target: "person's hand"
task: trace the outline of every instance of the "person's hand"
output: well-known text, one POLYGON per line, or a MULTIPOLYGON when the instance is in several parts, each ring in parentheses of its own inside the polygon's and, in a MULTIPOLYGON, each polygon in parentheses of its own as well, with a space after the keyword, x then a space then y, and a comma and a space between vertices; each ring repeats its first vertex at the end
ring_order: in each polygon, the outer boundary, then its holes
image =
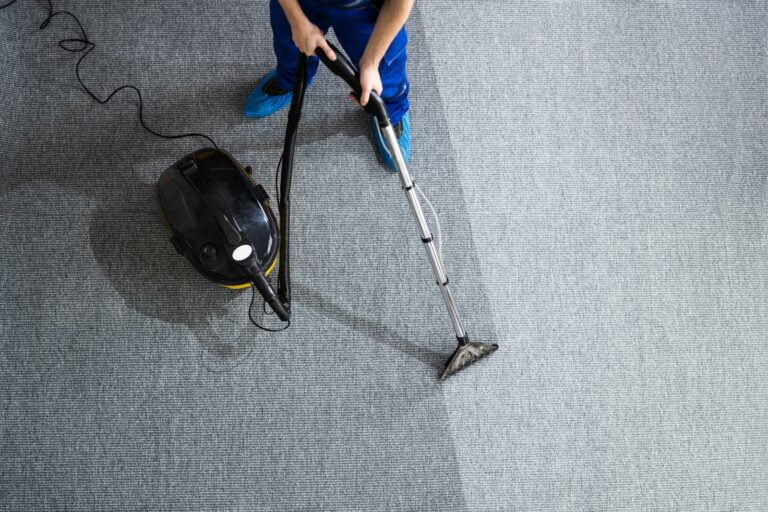
POLYGON ((368 102, 370 98, 370 93, 374 91, 381 96, 383 89, 380 73, 377 65, 373 63, 368 63, 360 62, 359 78, 361 86, 361 94, 359 100, 351 91, 348 95, 349 99, 358 105, 365 106, 368 102))
POLYGON ((321 30, 307 19, 292 24, 292 38, 294 43, 300 51, 306 55, 310 56, 315 55, 316 48, 321 48, 331 61, 336 61, 336 55, 330 47, 325 39, 324 35, 321 30))

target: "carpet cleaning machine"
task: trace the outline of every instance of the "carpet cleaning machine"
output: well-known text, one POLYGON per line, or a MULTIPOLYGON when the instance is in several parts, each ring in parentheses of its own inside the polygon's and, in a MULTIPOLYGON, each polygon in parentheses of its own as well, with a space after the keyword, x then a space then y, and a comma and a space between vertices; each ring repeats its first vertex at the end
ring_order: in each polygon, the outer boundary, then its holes
MULTIPOLYGON (((215 282, 231 288, 243 288, 253 285, 281 320, 290 321, 291 305, 289 245, 290 191, 296 135, 306 89, 308 56, 300 54, 281 161, 278 222, 269 205, 269 197, 263 187, 252 180, 250 168, 242 166, 231 154, 216 148, 202 149, 186 156, 164 171, 157 184, 158 202, 172 234, 171 240, 178 252, 185 256, 200 273, 215 282), (273 288, 268 277, 277 265, 278 269, 277 290, 273 288)), ((471 341, 461 321, 449 284, 441 257, 427 223, 383 101, 375 91, 364 109, 376 117, 396 166, 404 190, 408 200, 458 340, 458 347, 449 359, 441 376, 444 379, 497 349, 498 345, 471 341)), ((355 68, 343 53, 331 45, 338 58, 332 60, 318 47, 317 54, 325 65, 348 84, 359 99, 362 88, 355 68)))
MULTIPOLYGON (((83 89, 99 104, 106 104, 121 91, 130 90, 138 95, 140 125, 151 134, 164 139, 195 137, 207 139, 213 147, 202 149, 184 157, 162 173, 157 184, 157 197, 163 215, 172 234, 171 240, 178 252, 185 256, 200 273, 214 282, 236 289, 254 286, 280 319, 288 323, 281 329, 271 329, 255 324, 268 332, 283 330, 290 325, 291 304, 289 261, 290 191, 296 135, 306 87, 308 57, 300 53, 281 162, 279 195, 279 223, 270 207, 268 193, 250 178, 251 168, 242 166, 230 153, 220 149, 210 137, 199 133, 171 135, 161 133, 149 127, 143 118, 143 101, 140 89, 132 85, 123 85, 103 99, 84 83, 80 70, 82 62, 95 48, 78 17, 70 11, 54 9, 52 0, 47 0, 48 15, 39 27, 43 31, 58 17, 68 17, 77 24, 81 36, 59 40, 59 47, 68 52, 81 54, 75 68, 76 77, 83 89), (277 290, 272 287, 269 276, 277 265, 278 269, 277 290)), ((365 110, 377 118, 395 164, 448 311, 458 340, 458 347, 448 361, 441 377, 443 379, 496 350, 499 346, 471 341, 462 324, 450 289, 440 253, 436 248, 417 196, 384 104, 378 94, 372 92, 365 110)), ((359 99, 361 87, 355 68, 342 52, 334 47, 337 57, 332 62, 319 47, 316 53, 328 68, 347 82, 359 99)), ((11 0, 0 6, 2 11, 15 4, 18 0, 11 0)))

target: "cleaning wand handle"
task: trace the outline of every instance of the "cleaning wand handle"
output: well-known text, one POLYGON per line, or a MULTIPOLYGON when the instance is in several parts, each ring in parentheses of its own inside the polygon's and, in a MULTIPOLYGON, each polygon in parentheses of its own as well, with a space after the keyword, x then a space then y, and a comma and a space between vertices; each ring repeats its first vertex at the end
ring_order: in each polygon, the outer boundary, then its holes
MULTIPOLYGON (((336 60, 332 60, 327 56, 322 48, 318 47, 315 52, 322 62, 335 74, 343 79, 352 89, 358 99, 362 93, 362 88, 356 68, 344 54, 332 44, 329 41, 328 44, 336 54, 336 60)), ((383 100, 375 91, 371 91, 369 101, 363 108, 370 114, 376 117, 380 125, 384 127, 391 124, 386 110, 386 106, 383 100)))

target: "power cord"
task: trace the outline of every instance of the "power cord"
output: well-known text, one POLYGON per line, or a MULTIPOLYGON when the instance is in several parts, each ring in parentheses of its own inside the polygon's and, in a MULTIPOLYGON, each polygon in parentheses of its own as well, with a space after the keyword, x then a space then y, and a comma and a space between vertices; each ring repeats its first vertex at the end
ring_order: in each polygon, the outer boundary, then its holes
POLYGON ((417 191, 425 201, 430 209, 434 218, 435 222, 437 226, 438 233, 437 248, 439 256, 441 263, 443 262, 443 247, 442 230, 438 215, 434 207, 431 202, 415 182, 414 183, 415 187, 417 191))
MULTIPOLYGON (((205 134, 197 133, 187 133, 176 135, 165 135, 151 128, 145 123, 143 112, 143 98, 141 92, 135 85, 124 85, 116 89, 104 100, 100 99, 83 81, 80 71, 80 67, 83 61, 96 46, 88 37, 80 20, 72 13, 64 10, 54 11, 52 0, 47 0, 48 8, 48 15, 39 28, 44 31, 57 16, 67 16, 73 19, 81 32, 82 37, 61 39, 57 45, 64 50, 73 53, 82 53, 77 62, 75 70, 78 81, 84 90, 97 102, 102 105, 108 103, 115 95, 124 90, 129 89, 137 93, 139 101, 139 120, 143 128, 151 134, 164 139, 201 138, 206 140, 216 148, 218 147, 214 140, 205 134)), ((1 6, 0 10, 7 8, 14 4, 18 0, 13 0, 1 6)))
MULTIPOLYGON (((289 319, 284 326, 280 328, 271 328, 265 327, 261 325, 253 318, 252 314, 254 302, 256 297, 255 292, 254 286, 251 286, 252 294, 251 302, 249 308, 249 318, 252 323, 257 327, 265 331, 270 332, 280 332, 285 330, 289 328, 291 324, 289 319)), ((267 313, 266 306, 266 301, 265 300, 262 306, 264 310, 268 315, 272 315, 269 313, 267 313)))

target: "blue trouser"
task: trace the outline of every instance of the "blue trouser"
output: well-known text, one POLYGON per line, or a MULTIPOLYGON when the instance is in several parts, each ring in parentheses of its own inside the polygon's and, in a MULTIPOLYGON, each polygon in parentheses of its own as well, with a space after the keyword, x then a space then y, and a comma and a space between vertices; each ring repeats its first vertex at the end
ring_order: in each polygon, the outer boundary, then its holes
MULTIPOLYGON (((309 0, 300 0, 301 7, 307 17, 325 33, 332 27, 340 44, 353 63, 359 68, 359 62, 371 35, 379 12, 372 4, 359 9, 336 9, 323 6, 309 0)), ((408 97, 409 85, 406 74, 406 53, 407 35, 404 27, 397 35, 385 54, 379 67, 383 88, 381 96, 387 107, 388 114, 393 125, 398 123, 409 107, 408 97)), ((270 15, 273 34, 275 55, 277 59, 277 87, 292 90, 299 51, 293 42, 291 28, 285 15, 277 0, 270 0, 270 15)), ((308 78, 311 82, 317 70, 319 59, 313 56, 309 59, 308 78)))

